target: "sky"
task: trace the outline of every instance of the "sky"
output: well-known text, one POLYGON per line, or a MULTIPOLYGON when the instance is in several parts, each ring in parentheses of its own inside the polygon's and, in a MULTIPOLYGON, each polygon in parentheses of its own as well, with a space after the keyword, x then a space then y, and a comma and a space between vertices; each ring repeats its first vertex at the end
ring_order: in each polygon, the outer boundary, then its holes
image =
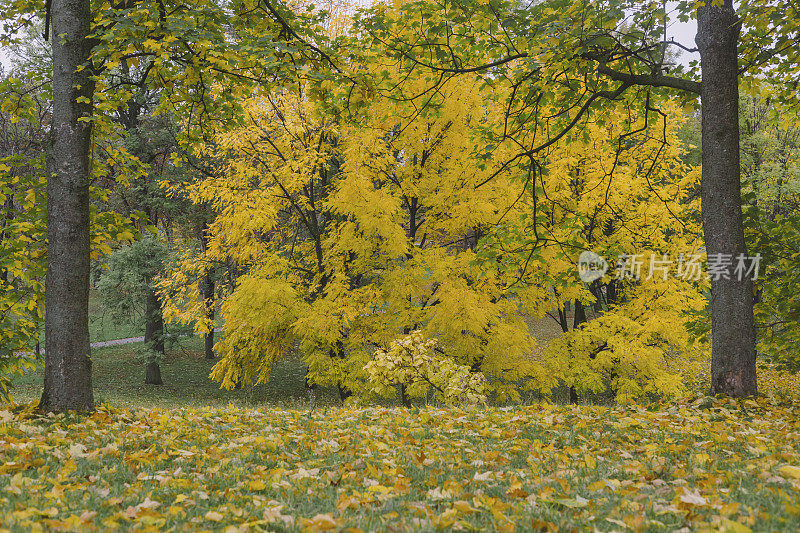
MULTIPOLYGON (((695 48, 695 39, 697 28, 697 24, 695 19, 691 19, 685 23, 677 20, 677 13, 673 13, 668 24, 667 31, 668 39, 673 38, 677 42, 688 48, 695 48)), ((672 47, 677 49, 681 52, 678 58, 679 62, 684 65, 688 65, 688 62, 692 60, 699 60, 699 53, 689 53, 679 49, 678 47, 672 47)), ((667 3, 668 10, 674 10, 677 3, 673 1, 667 3)))

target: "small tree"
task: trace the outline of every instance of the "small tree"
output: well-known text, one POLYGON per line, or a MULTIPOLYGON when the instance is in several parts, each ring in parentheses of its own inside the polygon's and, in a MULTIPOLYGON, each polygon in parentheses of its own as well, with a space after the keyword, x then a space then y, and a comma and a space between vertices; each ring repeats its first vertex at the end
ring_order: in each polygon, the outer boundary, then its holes
POLYGON ((105 304, 111 311, 112 320, 119 322, 133 315, 143 314, 145 322, 145 348, 143 355, 146 365, 145 383, 159 385, 163 383, 159 363, 163 359, 165 352, 164 320, 162 314, 161 303, 154 289, 154 279, 163 269, 167 248, 153 235, 116 250, 109 258, 107 262, 108 269, 102 275, 97 286, 105 304))

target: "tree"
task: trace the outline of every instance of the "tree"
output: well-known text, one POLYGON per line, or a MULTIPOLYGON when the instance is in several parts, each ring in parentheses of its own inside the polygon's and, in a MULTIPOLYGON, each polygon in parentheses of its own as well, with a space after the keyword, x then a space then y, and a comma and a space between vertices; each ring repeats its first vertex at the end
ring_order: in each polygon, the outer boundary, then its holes
POLYGON ((800 266, 797 252, 800 241, 800 218, 797 213, 800 197, 800 167, 797 154, 800 147, 800 129, 797 125, 797 110, 774 99, 773 93, 763 86, 756 86, 752 92, 741 98, 740 107, 741 112, 740 127, 742 138, 742 165, 745 189, 745 226, 748 245, 762 255, 756 294, 756 326, 759 333, 758 340, 759 358, 794 372, 800 371, 800 361, 794 348, 800 338, 800 304, 794 295, 798 292, 800 266))
MULTIPOLYGON (((742 215, 739 132, 739 95, 738 86, 739 72, 737 52, 739 24, 731 0, 726 0, 722 6, 706 5, 699 7, 697 13, 698 31, 696 40, 701 56, 702 87, 701 91, 702 111, 702 211, 707 253, 709 257, 718 254, 733 257, 747 254, 742 215)), ((712 334, 712 368, 711 393, 721 393, 737 397, 754 395, 757 391, 755 341, 755 327, 753 315, 753 281, 749 276, 738 280, 731 267, 728 275, 712 281, 711 292, 712 334)))
MULTIPOLYGON (((0 193, 3 197, 2 218, 0 222, 0 281, 3 285, 3 351, 2 362, 6 372, 33 365, 33 361, 25 353, 35 350, 39 356, 39 333, 45 314, 44 283, 47 266, 46 218, 47 202, 45 197, 47 180, 46 163, 51 151, 52 95, 50 60, 39 26, 24 29, 19 40, 9 44, 16 64, 1 82, 0 141, 0 174, 3 178, 0 193)), ((110 251, 109 245, 130 234, 131 219, 116 213, 90 208, 89 216, 91 253, 93 260, 110 251)), ((90 198, 97 204, 103 195, 97 187, 89 187, 90 198)))
POLYGON ((0 398, 7 397, 9 384, 8 375, 33 365, 29 359, 20 357, 19 353, 35 351, 39 355, 39 335, 44 316, 44 276, 46 269, 46 243, 45 154, 47 147, 47 126, 50 120, 49 85, 44 77, 31 74, 26 80, 4 75, 0 79, 0 199, 0 318, 0 398))
POLYGON ((110 255, 106 263, 107 268, 100 277, 97 287, 105 304, 112 310, 112 319, 117 321, 128 320, 135 315, 142 316, 146 325, 144 338, 146 371, 145 376, 145 384, 162 385, 162 381, 159 363, 165 354, 165 334, 161 303, 155 291, 155 278, 162 271, 168 251, 166 246, 153 236, 148 236, 120 248, 110 255))
POLYGON ((89 188, 92 100, 95 82, 87 63, 91 52, 90 27, 92 19, 89 0, 53 0, 51 8, 53 64, 53 111, 52 144, 47 190, 48 204, 47 224, 48 248, 48 264, 45 294, 45 377, 40 407, 43 411, 90 410, 94 408, 88 326, 88 304, 90 271, 89 188))
POLYGON ((217 212, 206 251, 188 256, 162 285, 165 295, 182 286, 192 292, 169 298, 168 315, 175 320, 201 321, 203 310, 195 284, 186 284, 210 262, 230 262, 239 273, 234 290, 222 302, 227 332, 217 348, 221 358, 211 375, 226 387, 267 380, 274 364, 296 346, 309 368, 309 380, 363 395, 398 393, 403 405, 432 388, 444 397, 473 378, 496 398, 518 398, 520 386, 548 392, 563 382, 582 394, 612 386, 620 399, 681 392, 676 353, 690 343, 683 310, 703 308, 702 283, 658 280, 624 280, 625 298, 606 300, 603 319, 568 335, 548 349, 546 358, 531 359, 534 343, 525 318, 541 318, 572 300, 591 305, 599 298, 576 277, 577 253, 590 247, 612 258, 621 253, 675 253, 697 249, 696 203, 681 191, 695 189, 698 172, 683 164, 675 132, 680 116, 677 106, 665 102, 661 114, 652 108, 637 114, 619 105, 577 130, 552 143, 546 158, 507 163, 517 148, 494 142, 508 125, 506 86, 470 76, 427 93, 425 106, 417 106, 413 96, 425 91, 431 80, 419 69, 413 73, 398 67, 381 43, 355 33, 351 46, 353 71, 361 75, 358 86, 301 83, 280 93, 259 94, 243 102, 244 114, 236 123, 223 124, 199 152, 205 161, 213 161, 213 170, 186 189, 193 200, 217 212))
MULTIPOLYGON (((497 279, 485 278, 470 264, 477 231, 512 202, 507 179, 479 192, 471 188, 487 170, 466 176, 458 169, 491 164, 473 157, 470 131, 485 115, 476 85, 444 94, 439 109, 423 116, 396 121, 388 117, 411 116, 411 107, 380 99, 366 102, 359 121, 342 123, 319 102, 325 83, 318 88, 301 86, 294 92, 260 95, 245 102, 246 116, 234 127, 223 128, 205 148, 220 165, 218 174, 204 178, 190 188, 192 199, 211 207, 219 214, 209 229, 211 238, 205 255, 191 260, 173 275, 171 286, 180 286, 193 265, 226 260, 242 273, 232 294, 222 302, 227 332, 217 348, 222 357, 211 375, 227 386, 267 379, 274 363, 296 343, 309 369, 311 383, 338 386, 344 398, 350 393, 370 394, 365 368, 373 345, 386 346, 399 335, 419 327, 439 340, 445 353, 478 373, 485 371, 504 378, 492 386, 512 394, 508 382, 528 369, 521 354, 532 345, 528 331, 513 302, 502 295, 497 279)), ((170 313, 202 310, 173 298, 170 313)))
MULTIPOLYGON (((171 108, 187 112, 186 137, 191 138, 212 116, 220 103, 235 105, 239 91, 245 90, 247 80, 274 80, 281 69, 301 61, 330 61, 328 55, 308 38, 315 35, 317 17, 299 15, 267 1, 235 3, 228 11, 213 1, 195 3, 190 10, 180 3, 136 1, 124 2, 113 9, 102 3, 92 4, 87 0, 58 0, 47 4, 46 20, 51 21, 53 41, 53 141, 48 184, 48 228, 49 256, 47 286, 46 349, 47 353, 42 410, 93 409, 88 331, 89 253, 89 183, 92 131, 105 134, 104 119, 129 100, 124 84, 111 84, 108 75, 124 61, 152 60, 142 81, 161 92, 161 111, 171 108), (225 77, 238 80, 234 90, 219 91, 218 81, 225 77)), ((30 26, 42 6, 28 0, 10 0, 4 3, 6 41, 18 28, 30 26)))
MULTIPOLYGON (((679 75, 682 69, 669 63, 668 47, 678 44, 665 39, 666 12, 655 3, 645 10, 636 2, 570 2, 553 0, 521 9, 514 3, 490 3, 484 17, 477 15, 482 6, 474 2, 404 3, 404 14, 424 13, 425 29, 418 26, 414 38, 408 39, 398 29, 398 18, 378 18, 378 22, 364 25, 367 32, 388 46, 395 58, 411 69, 433 70, 441 84, 455 76, 485 71, 495 78, 508 80, 513 89, 509 103, 509 128, 503 137, 521 146, 514 160, 544 155, 555 142, 602 107, 627 95, 632 105, 649 106, 653 95, 678 90, 685 98, 702 94, 704 143, 703 216, 709 258, 733 258, 746 253, 741 213, 738 157, 738 83, 740 72, 751 72, 764 65, 776 65, 768 70, 768 76, 785 80, 797 75, 785 54, 800 39, 795 19, 766 1, 747 2, 748 28, 741 58, 736 55, 740 22, 730 0, 702 3, 695 12, 699 25, 697 41, 701 56, 701 81, 679 75), (465 59, 477 44, 494 49, 483 64, 465 59), (561 99, 554 112, 544 118, 541 113, 556 98, 561 99)), ((736 279, 732 263, 723 277, 712 280, 712 392, 740 396, 756 394, 752 282, 751 278, 736 279)), ((688 13, 694 9, 694 2, 679 2, 681 11, 688 13)), ((784 8, 793 14, 797 7, 786 1, 784 8)))

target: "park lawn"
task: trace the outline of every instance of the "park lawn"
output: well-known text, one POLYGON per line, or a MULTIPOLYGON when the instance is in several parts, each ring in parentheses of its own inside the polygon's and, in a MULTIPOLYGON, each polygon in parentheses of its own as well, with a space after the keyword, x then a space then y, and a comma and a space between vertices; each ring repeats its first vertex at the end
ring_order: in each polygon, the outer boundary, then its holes
POLYGON ((100 297, 96 290, 90 291, 89 308, 89 325, 90 341, 95 342, 142 336, 144 335, 144 320, 142 316, 134 315, 120 322, 116 322, 112 319, 110 311, 104 306, 100 297))
MULTIPOLYGON (((290 357, 276 365, 269 383, 230 391, 220 389, 219 384, 208 377, 215 360, 210 361, 203 358, 203 338, 199 336, 181 338, 168 350, 167 357, 161 364, 163 386, 144 385, 144 364, 136 357, 136 350, 144 343, 134 343, 103 348, 92 348, 93 374, 93 386, 96 403, 108 403, 117 407, 138 408, 160 407, 169 409, 190 406, 226 407, 231 402, 238 405, 249 406, 266 403, 279 406, 288 406, 339 403, 333 390, 321 389, 316 392, 312 402, 305 387, 304 374, 305 370, 298 358, 290 357)), ((37 370, 21 376, 12 376, 12 395, 16 402, 29 402, 38 399, 41 394, 43 378, 43 363, 37 370)))
POLYGON ((41 370, 14 378, 16 403, 0 406, 0 530, 26 531, 36 527, 57 530, 125 529, 160 530, 412 531, 445 529, 482 530, 696 530, 761 531, 800 530, 800 424, 796 377, 762 373, 759 381, 781 395, 741 402, 703 398, 638 406, 561 406, 540 402, 530 405, 477 408, 420 407, 412 409, 341 406, 333 390, 319 390, 312 400, 305 389, 303 364, 295 357, 278 364, 269 383, 226 392, 207 377, 214 362, 202 358, 202 337, 181 338, 162 364, 163 386, 144 386, 144 366, 135 357, 137 343, 93 350, 93 381, 99 410, 91 417, 35 415, 34 407, 41 390, 41 370))
POLYGON ((443 529, 521 531, 572 530, 635 530, 794 531, 800 529, 800 403, 765 399, 743 401, 703 399, 645 406, 557 406, 546 403, 508 408, 439 408, 325 407, 293 409, 229 407, 219 408, 165 408, 126 410, 102 406, 91 417, 36 415, 31 405, 0 407, 0 515, 7 530, 26 531, 36 527, 56 530, 127 529, 147 530, 428 531, 443 529))
MULTIPOLYGON (((144 332, 144 322, 142 317, 137 315, 130 316, 120 322, 115 322, 112 318, 110 311, 103 304, 101 298, 97 291, 91 290, 89 296, 89 332, 90 342, 96 342, 143 336, 144 332)), ((42 348, 44 348, 45 338, 43 323, 40 328, 39 339, 42 348)))

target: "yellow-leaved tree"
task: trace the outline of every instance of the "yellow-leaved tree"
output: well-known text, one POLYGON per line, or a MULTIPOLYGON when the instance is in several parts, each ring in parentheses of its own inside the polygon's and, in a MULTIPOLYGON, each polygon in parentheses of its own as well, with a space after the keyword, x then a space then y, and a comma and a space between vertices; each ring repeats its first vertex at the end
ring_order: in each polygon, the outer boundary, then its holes
POLYGON ((532 166, 530 192, 525 198, 528 207, 518 219, 510 218, 485 244, 485 254, 492 259, 511 242, 517 249, 501 257, 509 276, 514 276, 521 301, 534 317, 552 317, 564 333, 548 345, 540 359, 552 380, 541 385, 550 390, 557 382, 569 385, 571 401, 577 401, 577 394, 612 390, 617 399, 630 399, 649 394, 681 394, 684 380, 698 369, 692 364, 704 355, 703 347, 695 346, 689 327, 708 302, 702 292, 707 286, 703 266, 702 234, 699 225, 699 170, 682 162, 683 150, 676 134, 683 120, 681 110, 669 102, 662 102, 659 113, 650 108, 638 115, 623 107, 588 120, 581 135, 567 135, 532 166), (588 279, 580 279, 576 265, 583 254, 590 252, 606 261, 607 272, 588 279))
MULTIPOLYGON (((239 121, 219 126, 197 153, 212 169, 185 190, 192 199, 217 213, 203 251, 190 252, 162 282, 166 318, 208 329, 197 287, 185 282, 211 262, 226 263, 236 280, 222 304, 226 335, 214 348, 221 357, 211 375, 226 387, 267 380, 276 362, 296 348, 307 366, 307 383, 339 387, 341 397, 398 394, 403 403, 431 393, 445 400, 518 399, 526 388, 548 393, 565 384, 574 395, 611 388, 620 400, 648 394, 680 394, 685 359, 695 354, 687 326, 704 304, 704 280, 680 274, 676 261, 683 254, 682 270, 701 262, 696 170, 684 164, 676 132, 682 112, 668 100, 641 110, 611 105, 600 115, 586 115, 582 131, 565 135, 534 157, 518 158, 519 148, 533 142, 523 131, 509 135, 508 86, 490 77, 461 77, 458 84, 432 85, 425 73, 403 70, 373 41, 352 58, 347 83, 336 87, 331 81, 296 81, 279 91, 262 91, 243 101, 239 121), (564 332, 536 356, 529 322, 550 315, 564 332), (582 251, 592 251, 610 260, 611 268, 602 278, 583 282, 575 266, 582 251)), ((557 97, 550 108, 537 102, 542 118, 559 113, 557 97)))
MULTIPOLYGON (((241 273, 234 290, 222 303, 227 333, 216 348, 222 359, 211 374, 226 386, 267 379, 273 364, 296 344, 309 369, 309 383, 338 386, 344 398, 351 393, 370 394, 375 388, 365 368, 376 348, 389 346, 395 338, 416 329, 437 342, 437 352, 473 372, 491 376, 490 389, 505 396, 517 394, 514 384, 535 370, 528 356, 534 343, 515 299, 508 297, 495 273, 476 260, 474 249, 483 232, 513 206, 516 185, 509 175, 499 176, 479 188, 505 154, 500 150, 490 156, 476 148, 475 132, 478 121, 496 120, 501 115, 486 104, 485 88, 478 79, 441 93, 423 113, 414 113, 408 104, 379 97, 361 103, 357 117, 340 121, 319 103, 319 88, 311 99, 304 84, 278 95, 258 95, 243 103, 246 115, 240 126, 219 131, 202 150, 206 160, 220 161, 220 171, 193 184, 188 192, 194 201, 210 205, 217 213, 206 254, 189 258, 161 285, 168 302, 165 317, 186 322, 199 318, 196 294, 181 298, 173 293, 194 266, 205 261, 225 261, 241 273)), ((404 403, 410 401, 403 382, 398 382, 404 403)))

